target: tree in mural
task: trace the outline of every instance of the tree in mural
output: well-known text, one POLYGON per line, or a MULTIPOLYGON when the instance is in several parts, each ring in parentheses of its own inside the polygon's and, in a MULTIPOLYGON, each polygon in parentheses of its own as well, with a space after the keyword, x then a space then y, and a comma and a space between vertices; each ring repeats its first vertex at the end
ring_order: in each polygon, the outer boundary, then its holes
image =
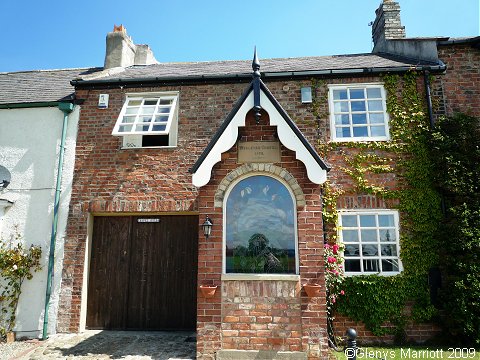
POLYGON ((249 238, 248 247, 242 246, 238 246, 233 250, 234 266, 235 271, 241 273, 275 273, 284 272, 288 266, 288 257, 285 251, 269 246, 269 241, 264 234, 256 233, 249 238))

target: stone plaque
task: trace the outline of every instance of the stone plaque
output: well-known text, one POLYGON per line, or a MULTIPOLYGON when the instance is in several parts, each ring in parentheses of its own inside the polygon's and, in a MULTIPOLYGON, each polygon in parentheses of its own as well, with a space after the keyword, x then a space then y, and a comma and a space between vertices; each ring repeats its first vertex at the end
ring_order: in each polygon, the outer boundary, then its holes
POLYGON ((280 162, 280 143, 277 141, 258 141, 254 142, 238 142, 238 163, 275 163, 280 162))

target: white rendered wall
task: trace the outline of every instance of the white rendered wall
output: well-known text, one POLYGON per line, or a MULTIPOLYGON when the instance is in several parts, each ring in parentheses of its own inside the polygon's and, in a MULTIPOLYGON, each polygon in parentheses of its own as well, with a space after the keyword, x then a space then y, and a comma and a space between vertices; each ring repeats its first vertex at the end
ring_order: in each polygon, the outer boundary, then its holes
MULTIPOLYGON (((49 250, 58 159, 63 121, 63 112, 54 106, 47 108, 0 109, 0 164, 11 172, 11 182, 7 189, 0 191, 0 198, 14 203, 5 210, 0 231, 1 241, 7 241, 16 234, 16 227, 26 246, 40 245, 42 249, 42 270, 34 274, 33 279, 24 282, 17 312, 16 326, 17 338, 25 336, 31 338, 40 336, 42 332, 49 250)), ((50 304, 48 333, 55 333, 58 304, 63 258, 63 247, 73 174, 75 149, 79 110, 78 106, 69 114, 61 191, 52 293, 50 304)))

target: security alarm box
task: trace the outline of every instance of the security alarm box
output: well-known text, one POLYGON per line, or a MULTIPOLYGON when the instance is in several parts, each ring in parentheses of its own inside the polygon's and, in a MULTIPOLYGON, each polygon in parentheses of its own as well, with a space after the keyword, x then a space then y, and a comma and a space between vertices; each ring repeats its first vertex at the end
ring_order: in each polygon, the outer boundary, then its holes
POLYGON ((109 96, 109 94, 100 94, 99 97, 98 108, 108 108, 109 96))

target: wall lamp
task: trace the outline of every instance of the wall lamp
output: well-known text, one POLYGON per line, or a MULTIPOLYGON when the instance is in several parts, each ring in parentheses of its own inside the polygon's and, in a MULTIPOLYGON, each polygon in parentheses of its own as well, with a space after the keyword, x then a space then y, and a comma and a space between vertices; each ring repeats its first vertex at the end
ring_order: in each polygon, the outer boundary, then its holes
POLYGON ((208 215, 207 215, 205 220, 203 224, 202 225, 203 232, 206 239, 210 236, 211 232, 211 231, 213 224, 212 220, 210 219, 208 215))

